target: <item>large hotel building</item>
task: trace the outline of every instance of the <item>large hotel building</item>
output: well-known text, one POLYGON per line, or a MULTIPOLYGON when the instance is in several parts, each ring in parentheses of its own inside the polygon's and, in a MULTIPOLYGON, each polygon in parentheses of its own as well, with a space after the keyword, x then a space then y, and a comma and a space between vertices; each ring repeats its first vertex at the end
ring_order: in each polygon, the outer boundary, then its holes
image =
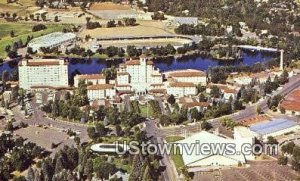
POLYGON ((32 60, 24 60, 20 62, 19 67, 19 78, 20 88, 27 89, 31 89, 32 87, 36 87, 40 86, 43 87, 47 86, 52 87, 67 87, 68 85, 68 64, 69 63, 64 60, 60 59, 36 59, 32 60))

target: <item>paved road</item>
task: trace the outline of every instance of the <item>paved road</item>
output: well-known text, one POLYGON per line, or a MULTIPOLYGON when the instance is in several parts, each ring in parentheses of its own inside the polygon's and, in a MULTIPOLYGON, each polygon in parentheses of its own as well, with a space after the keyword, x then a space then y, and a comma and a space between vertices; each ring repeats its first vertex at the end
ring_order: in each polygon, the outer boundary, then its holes
MULTIPOLYGON (((261 100, 256 104, 251 105, 246 107, 245 110, 240 111, 236 113, 230 115, 226 115, 226 117, 229 117, 238 122, 239 121, 244 120, 244 119, 253 117, 257 114, 256 110, 257 106, 261 107, 262 111, 266 112, 269 110, 267 105, 267 101, 268 100, 265 99, 261 100)), ((193 124, 185 126, 169 127, 171 128, 160 129, 161 134, 162 136, 175 135, 183 134, 183 131, 192 132, 196 132, 200 131, 199 124, 195 123, 197 124, 193 124)), ((276 91, 271 95, 276 95, 281 94, 279 95, 285 96, 292 92, 294 90, 298 88, 300 88, 300 74, 290 78, 289 82, 282 87, 282 89, 276 91)), ((223 118, 215 118, 207 121, 210 122, 213 127, 219 127, 220 125, 220 120, 223 118)))
POLYGON ((33 100, 31 104, 34 112, 33 116, 29 119, 25 119, 23 114, 20 111, 18 107, 14 107, 13 110, 15 119, 19 121, 19 120, 24 122, 28 124, 33 126, 36 125, 46 125, 54 127, 60 129, 70 129, 81 132, 79 136, 81 140, 81 142, 84 142, 89 140, 89 138, 87 134, 87 129, 86 125, 83 125, 75 123, 64 121, 54 120, 50 118, 44 117, 44 112, 40 110, 37 104, 33 100))
MULTIPOLYGON (((170 157, 165 153, 161 154, 162 158, 160 162, 161 164, 161 166, 165 166, 166 170, 162 173, 163 179, 164 180, 166 181, 177 180, 176 178, 178 178, 177 174, 176 168, 173 167, 171 163, 170 157)), ((156 121, 154 120, 150 120, 145 123, 146 124, 146 128, 147 136, 152 137, 152 139, 153 143, 162 145, 164 144, 163 137, 163 136, 156 126, 156 121)))

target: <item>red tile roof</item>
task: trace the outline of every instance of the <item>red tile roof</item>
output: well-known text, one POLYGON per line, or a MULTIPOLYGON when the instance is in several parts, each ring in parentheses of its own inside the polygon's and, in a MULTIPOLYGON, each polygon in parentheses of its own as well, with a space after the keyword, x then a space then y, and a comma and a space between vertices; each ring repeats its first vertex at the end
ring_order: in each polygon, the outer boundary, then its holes
POLYGON ((171 73, 168 75, 171 77, 198 77, 202 76, 200 77, 206 76, 206 73, 201 71, 179 71, 181 72, 177 72, 171 73))
POLYGON ((169 84, 171 85, 169 86, 174 87, 194 87, 196 86, 192 83, 186 82, 174 82, 169 84))
POLYGON ((258 123, 265 122, 269 121, 270 119, 271 118, 265 115, 259 115, 251 118, 247 118, 239 122, 243 125, 246 126, 250 126, 258 123))
POLYGON ((166 93, 166 89, 150 89, 149 92, 152 93, 166 93))
POLYGON ((80 79, 105 79, 106 77, 102 74, 84 74, 82 75, 77 75, 76 77, 80 79))
POLYGON ((297 89, 287 96, 285 98, 281 103, 280 106, 287 110, 291 111, 295 111, 299 112, 300 110, 300 89, 297 89))
POLYGON ((49 66, 60 65, 59 61, 46 61, 42 62, 38 61, 34 62, 36 61, 28 61, 27 64, 27 66, 49 66))
POLYGON ((188 108, 199 107, 208 107, 210 104, 207 102, 186 102, 188 103, 184 103, 183 106, 188 108))
POLYGON ((97 84, 95 85, 91 85, 86 88, 89 90, 100 90, 111 89, 115 86, 111 84, 97 84))
MULTIPOLYGON (((138 59, 132 59, 130 60, 125 62, 125 65, 140 65, 140 60, 138 59)), ((148 64, 146 65, 153 65, 154 64, 153 61, 148 60, 146 63, 148 64)))
POLYGON ((140 60, 128 60, 130 61, 126 61, 125 64, 126 65, 140 65, 140 60))

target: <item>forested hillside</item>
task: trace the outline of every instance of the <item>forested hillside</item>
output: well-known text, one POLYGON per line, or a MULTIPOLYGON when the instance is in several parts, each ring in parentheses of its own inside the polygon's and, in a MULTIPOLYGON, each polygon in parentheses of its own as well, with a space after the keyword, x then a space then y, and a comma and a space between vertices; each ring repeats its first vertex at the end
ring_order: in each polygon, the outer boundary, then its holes
POLYGON ((299 21, 299 16, 295 16, 294 12, 298 10, 297 4, 292 1, 294 0, 287 0, 283 1, 277 0, 271 0, 267 3, 258 3, 253 0, 147 0, 147 5, 150 11, 162 11, 167 14, 171 15, 184 16, 196 16, 205 21, 208 20, 212 20, 216 21, 220 24, 225 25, 236 25, 240 22, 246 22, 246 23, 252 31, 266 29, 270 30, 272 34, 278 35, 280 33, 284 32, 286 33, 291 30, 290 24, 297 26, 299 21), (190 11, 186 14, 186 10, 190 11))

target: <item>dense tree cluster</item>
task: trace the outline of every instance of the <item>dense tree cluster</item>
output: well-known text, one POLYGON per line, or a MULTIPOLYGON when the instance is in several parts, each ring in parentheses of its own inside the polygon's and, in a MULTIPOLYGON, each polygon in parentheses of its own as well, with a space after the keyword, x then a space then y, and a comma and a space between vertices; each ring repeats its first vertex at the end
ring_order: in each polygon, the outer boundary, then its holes
POLYGON ((34 25, 32 28, 32 32, 35 32, 40 31, 46 29, 47 29, 46 25, 42 24, 36 24, 38 25, 34 25))
POLYGON ((13 139, 11 134, 3 134, 1 135, 0 136, 0 178, 4 180, 8 180, 11 179, 11 173, 16 170, 20 171, 24 171, 26 169, 33 163, 33 159, 38 158, 42 158, 43 156, 44 149, 43 149, 35 144, 30 142, 25 143, 24 139, 20 137, 13 139))
POLYGON ((65 98, 65 100, 58 100, 50 101, 44 106, 42 108, 43 111, 50 114, 51 116, 55 118, 60 117, 66 118, 69 120, 81 120, 82 118, 87 119, 87 113, 84 112, 80 110, 80 107, 88 104, 87 91, 87 86, 82 80, 81 82, 80 80, 78 89, 74 92, 76 93, 72 95, 69 94, 71 93, 66 93, 65 98))

